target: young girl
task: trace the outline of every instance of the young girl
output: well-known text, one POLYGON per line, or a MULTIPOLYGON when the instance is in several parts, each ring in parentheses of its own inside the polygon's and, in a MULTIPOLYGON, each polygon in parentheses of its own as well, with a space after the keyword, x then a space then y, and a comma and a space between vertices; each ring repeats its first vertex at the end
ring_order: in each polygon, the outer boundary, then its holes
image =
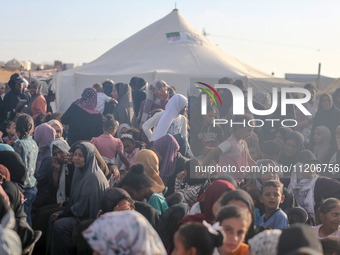
POLYGON ((7 125, 6 127, 6 131, 8 136, 4 137, 3 139, 5 143, 12 146, 18 138, 16 131, 16 126, 14 121, 10 121, 7 125))
POLYGON ((216 177, 224 176, 224 174, 232 176, 239 184, 243 181, 245 173, 240 171, 241 166, 249 166, 247 165, 255 166, 256 164, 249 154, 248 148, 247 144, 245 140, 250 137, 253 127, 251 127, 247 124, 252 122, 253 118, 250 114, 246 114, 242 116, 239 115, 233 118, 233 123, 245 123, 245 127, 241 124, 234 124, 233 127, 234 133, 217 147, 213 150, 209 152, 205 159, 204 158, 203 165, 205 166, 209 165, 210 161, 217 155, 220 155, 219 161, 218 165, 222 167, 225 166, 236 166, 236 171, 224 172, 217 172, 216 177))
POLYGON ((313 227, 313 228, 316 232, 318 235, 319 239, 323 239, 329 237, 333 237, 339 240, 340 236, 340 232, 339 228, 340 220, 340 200, 339 200, 335 198, 327 198, 320 207, 319 210, 319 217, 322 223, 323 224, 313 227))
POLYGON ((91 143, 93 143, 98 150, 101 155, 106 162, 114 164, 115 162, 116 156, 119 155, 123 163, 129 167, 129 162, 128 162, 123 154, 123 150, 124 150, 123 144, 120 139, 113 137, 116 133, 118 125, 118 122, 114 119, 113 115, 107 114, 106 116, 107 120, 105 121, 103 125, 103 129, 104 133, 101 136, 97 137, 91 139, 91 143))
MULTIPOLYGON (((131 165, 135 164, 134 163, 137 152, 139 152, 142 147, 142 145, 137 141, 138 137, 139 134, 137 130, 133 129, 128 129, 126 133, 121 136, 121 138, 120 138, 124 146, 124 155, 131 165)), ((125 170, 126 168, 126 166, 124 164, 119 168, 125 170)))
POLYGON ((27 177, 25 181, 24 188, 24 195, 25 199, 24 206, 25 213, 27 214, 27 221, 30 226, 32 226, 31 215, 31 209, 37 193, 37 189, 36 187, 37 181, 34 175, 36 167, 36 163, 38 154, 38 147, 35 141, 33 140, 31 135, 33 131, 34 127, 34 123, 32 117, 27 114, 20 114, 16 121, 16 131, 20 139, 15 143, 13 147, 16 152, 21 156, 22 160, 25 165, 27 169, 27 177))
POLYGON ((155 193, 152 183, 149 178, 144 172, 144 167, 140 164, 131 167, 131 171, 127 173, 121 183, 122 188, 126 190, 134 200, 141 201, 147 200, 150 205, 155 208, 161 216, 168 208, 167 202, 164 197, 161 193, 155 193))
POLYGON ((246 210, 238 206, 234 205, 230 205, 225 207, 220 211, 218 215, 217 220, 220 224, 226 236, 222 246, 218 248, 218 252, 216 249, 214 255, 220 254, 227 255, 247 255, 248 253, 249 246, 243 243, 248 230, 250 224, 250 220, 246 210))
POLYGON ((212 255, 215 247, 219 247, 223 244, 224 234, 219 230, 214 230, 210 224, 206 223, 204 225, 194 222, 196 223, 188 223, 181 226, 174 236, 174 249, 170 255, 193 255, 191 254, 200 255, 212 255))

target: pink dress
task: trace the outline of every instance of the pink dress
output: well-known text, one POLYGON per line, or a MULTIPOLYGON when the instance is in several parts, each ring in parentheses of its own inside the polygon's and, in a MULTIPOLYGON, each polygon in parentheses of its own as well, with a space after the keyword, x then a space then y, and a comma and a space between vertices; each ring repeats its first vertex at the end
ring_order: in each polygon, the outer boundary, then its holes
POLYGON ((239 183, 243 181, 246 172, 241 172, 241 166, 247 166, 248 164, 247 158, 248 152, 248 147, 246 141, 242 140, 238 140, 232 135, 218 146, 221 149, 222 153, 220 156, 218 165, 223 169, 223 166, 225 171, 217 172, 216 177, 226 176, 227 175, 232 177, 239 183))
POLYGON ((124 149, 123 144, 120 139, 116 138, 115 139, 112 135, 102 134, 101 136, 92 138, 91 141, 96 147, 101 155, 101 156, 105 157, 110 160, 115 159, 118 152, 120 150, 123 154, 124 149))

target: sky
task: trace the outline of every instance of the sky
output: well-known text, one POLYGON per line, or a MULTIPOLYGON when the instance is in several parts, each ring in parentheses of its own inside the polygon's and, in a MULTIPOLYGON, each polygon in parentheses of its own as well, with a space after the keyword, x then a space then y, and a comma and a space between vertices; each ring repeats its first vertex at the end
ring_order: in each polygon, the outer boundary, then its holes
POLYGON ((316 74, 318 70, 318 63, 321 63, 321 74, 336 78, 340 77, 340 35, 339 31, 340 21, 340 0, 282 0, 276 1, 270 0, 214 0, 208 1, 194 0, 145 0, 141 1, 131 0, 120 1, 114 0, 98 0, 94 1, 84 0, 62 0, 58 1, 38 0, 25 1, 21 0, 0 0, 0 61, 6 61, 16 58, 22 61, 32 61, 36 63, 52 63, 56 60, 60 60, 64 63, 74 63, 78 65, 90 62, 135 33, 170 13, 176 6, 179 11, 199 32, 206 31, 208 39, 230 55, 266 73, 273 73, 278 77, 284 77, 284 73, 295 73, 316 74))

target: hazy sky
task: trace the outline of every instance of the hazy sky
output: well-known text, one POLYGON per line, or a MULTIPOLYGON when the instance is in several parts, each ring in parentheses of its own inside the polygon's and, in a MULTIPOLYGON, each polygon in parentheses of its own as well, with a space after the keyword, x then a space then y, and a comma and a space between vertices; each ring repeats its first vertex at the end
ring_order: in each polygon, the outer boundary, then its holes
POLYGON ((0 61, 7 61, 14 58, 24 61, 29 60, 38 63, 52 63, 56 60, 79 65, 93 60, 120 42, 147 26, 168 14, 175 8, 175 1, 180 12, 200 33, 204 27, 209 39, 230 55, 265 72, 270 73, 274 72, 276 76, 283 77, 285 73, 317 73, 318 63, 322 63, 321 74, 333 77, 340 77, 340 35, 339 31, 340 21, 340 0, 282 0, 278 1, 256 0, 234 0, 208 1, 176 0, 172 1, 164 0, 127 0, 123 1, 109 0, 62 0, 58 1, 40 0, 25 1, 21 0, 0 0, 0 61))

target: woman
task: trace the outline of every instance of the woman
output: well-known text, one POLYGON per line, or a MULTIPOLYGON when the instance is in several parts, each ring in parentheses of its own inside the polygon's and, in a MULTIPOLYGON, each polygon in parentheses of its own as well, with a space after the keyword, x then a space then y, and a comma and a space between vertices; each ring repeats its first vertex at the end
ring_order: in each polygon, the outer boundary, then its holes
POLYGON ((334 105, 337 110, 340 111, 340 88, 337 88, 335 92, 332 94, 333 100, 334 105))
POLYGON ((160 168, 160 172, 159 174, 164 183, 168 188, 167 196, 174 192, 174 188, 176 175, 184 169, 184 165, 186 160, 179 152, 179 146, 177 142, 173 136, 168 134, 153 142, 152 148, 149 148, 156 153, 159 159, 160 168))
MULTIPOLYGON (((338 111, 333 103, 332 95, 328 94, 322 94, 320 97, 319 103, 319 107, 314 119, 312 127, 310 141, 313 141, 313 137, 315 130, 318 126, 325 126, 331 131, 332 137, 332 145, 334 148, 335 144, 335 130, 338 125, 340 125, 340 111, 338 111)), ((313 147, 315 143, 311 142, 311 148, 313 147)))
POLYGON ((304 150, 299 153, 298 158, 299 163, 296 168, 301 171, 293 171, 291 175, 291 180, 288 189, 295 197, 299 205, 303 207, 309 214, 311 218, 311 222, 315 224, 315 209, 317 209, 321 203, 323 199, 331 197, 340 198, 340 184, 338 181, 317 175, 313 169, 315 170, 320 163, 312 152, 308 150, 304 150))
POLYGON ((297 155, 300 151, 304 149, 304 138, 302 134, 298 132, 294 131, 287 136, 287 139, 281 151, 278 159, 278 163, 284 166, 289 166, 294 165, 296 164, 298 159, 297 155))
POLYGON ((130 125, 132 124, 132 122, 134 115, 133 104, 132 99, 131 88, 129 84, 123 83, 118 83, 113 87, 112 94, 111 92, 112 97, 118 101, 118 105, 115 107, 114 112, 114 118, 120 123, 126 123, 130 125))
POLYGON ((142 254, 165 255, 167 254, 161 240, 156 232, 145 218, 137 212, 133 211, 125 211, 123 212, 111 212, 102 216, 93 223, 88 229, 83 232, 84 237, 95 252, 93 254, 99 255, 104 254, 142 254))
POLYGON ((134 165, 135 164, 142 164, 144 167, 144 171, 145 173, 149 178, 152 183, 152 185, 154 192, 159 193, 163 192, 165 188, 165 186, 162 180, 159 175, 159 161, 157 155, 151 150, 144 149, 140 151, 136 154, 134 165))
POLYGON ((36 80, 30 83, 29 91, 31 96, 27 109, 27 113, 31 115, 34 121, 36 121, 37 117, 42 114, 45 115, 47 110, 47 104, 44 96, 43 96, 41 91, 43 87, 43 85, 41 81, 36 80))
POLYGON ((49 125, 45 123, 36 127, 35 134, 34 138, 39 148, 39 152, 36 165, 36 170, 34 175, 38 183, 37 186, 38 190, 36 198, 33 205, 32 211, 33 215, 40 207, 50 204, 49 197, 51 182, 52 178, 52 165, 53 159, 50 147, 51 144, 55 138, 56 133, 54 128, 49 125))
POLYGON ((214 206, 214 205, 225 192, 229 192, 230 191, 235 190, 235 188, 230 182, 223 180, 215 180, 209 187, 206 191, 205 193, 203 203, 202 201, 203 207, 203 211, 200 213, 188 216, 178 223, 180 224, 177 227, 187 222, 198 222, 202 223, 203 221, 204 220, 211 224, 215 222, 216 217, 218 213, 214 214, 213 210, 217 209, 212 207, 214 206))
POLYGON ((170 99, 168 103, 165 107, 165 111, 156 113, 155 115, 146 121, 143 125, 143 130, 146 135, 150 141, 154 141, 167 134, 168 133, 174 135, 180 133, 184 137, 188 138, 187 131, 187 119, 184 115, 186 112, 186 108, 188 100, 184 95, 176 94, 170 99), (152 132, 151 128, 154 128, 154 131, 152 132))
POLYGON ((146 94, 144 91, 147 89, 148 83, 146 80, 140 77, 132 77, 129 83, 132 89, 132 97, 134 105, 134 117, 137 118, 137 114, 139 113, 141 106, 142 100, 143 102, 146 98, 146 94))
POLYGON ((47 122, 47 124, 51 126, 51 127, 55 129, 56 133, 55 139, 56 138, 62 138, 63 136, 63 125, 60 123, 61 122, 55 119, 53 119, 47 122))
POLYGON ((274 140, 276 144, 278 144, 281 150, 286 142, 289 135, 289 134, 294 131, 290 128, 286 127, 279 127, 276 131, 274 140))
POLYGON ((144 123, 151 117, 155 110, 161 109, 164 110, 166 105, 169 100, 169 97, 168 86, 165 81, 156 79, 152 83, 148 88, 147 92, 146 93, 146 100, 142 102, 138 116, 136 120, 136 124, 135 126, 141 130, 144 123))
MULTIPOLYGON (((111 94, 114 86, 114 82, 112 80, 108 79, 102 83, 104 92, 107 96, 111 97, 111 94)), ((114 109, 116 106, 116 104, 112 101, 113 102, 109 101, 111 102, 105 103, 105 105, 103 115, 106 116, 106 114, 113 114, 114 110, 114 109)))
POLYGON ((102 116, 96 108, 97 100, 97 96, 96 91, 92 88, 86 88, 83 92, 80 99, 77 100, 73 103, 71 105, 64 114, 61 119, 61 122, 66 125, 69 125, 68 142, 70 145, 77 141, 82 140, 91 140, 92 137, 99 137, 102 133, 102 116))
POLYGON ((53 214, 53 223, 51 245, 51 254, 67 254, 73 251, 74 249, 72 241, 72 229, 78 224, 81 219, 91 219, 95 218, 100 208, 100 204, 106 188, 108 188, 108 183, 97 163, 95 156, 95 149, 93 145, 87 142, 83 142, 78 144, 73 156, 73 160, 75 167, 74 177, 72 182, 70 198, 68 205, 60 214, 53 214))
POLYGON ((328 163, 330 159, 330 158, 334 152, 331 147, 331 133, 329 129, 325 126, 320 126, 315 129, 313 139, 315 146, 314 144, 313 152, 316 156, 317 160, 318 160, 323 163, 328 163))

